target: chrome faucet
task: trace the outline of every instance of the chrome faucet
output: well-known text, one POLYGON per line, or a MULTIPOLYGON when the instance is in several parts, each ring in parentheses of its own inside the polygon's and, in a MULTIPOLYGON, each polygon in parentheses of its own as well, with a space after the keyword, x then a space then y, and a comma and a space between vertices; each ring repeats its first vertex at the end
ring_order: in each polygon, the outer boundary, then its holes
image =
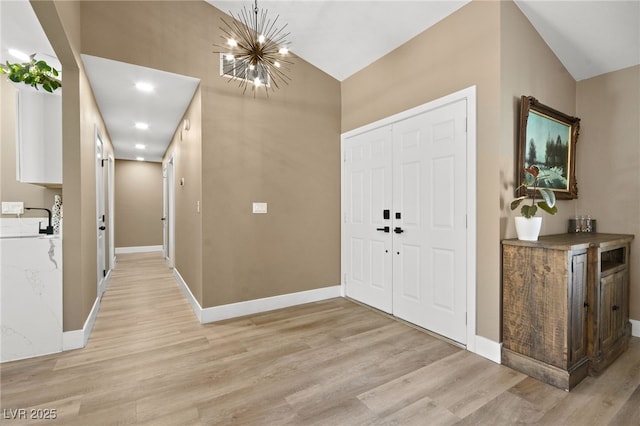
POLYGON ((25 207, 25 210, 43 210, 47 212, 48 214, 48 225, 46 228, 42 228, 39 224, 39 234, 53 235, 52 216, 52 214, 50 210, 46 208, 37 208, 25 207))

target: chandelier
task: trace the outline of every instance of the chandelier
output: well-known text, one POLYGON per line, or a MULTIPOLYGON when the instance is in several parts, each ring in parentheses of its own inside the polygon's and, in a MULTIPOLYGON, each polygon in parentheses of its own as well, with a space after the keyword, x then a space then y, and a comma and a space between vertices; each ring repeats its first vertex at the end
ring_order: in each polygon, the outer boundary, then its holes
POLYGON ((254 92, 261 87, 265 87, 268 96, 268 89, 275 90, 282 83, 287 84, 291 80, 287 73, 292 62, 286 58, 289 52, 286 38, 291 33, 285 32, 286 24, 280 28, 276 26, 279 16, 278 14, 273 21, 267 17, 267 10, 259 10, 256 0, 252 11, 245 6, 237 16, 230 12, 229 13, 233 19, 230 23, 221 18, 225 26, 219 28, 223 33, 222 39, 226 42, 218 46, 223 57, 223 74, 231 77, 238 82, 244 93, 249 85, 254 92))

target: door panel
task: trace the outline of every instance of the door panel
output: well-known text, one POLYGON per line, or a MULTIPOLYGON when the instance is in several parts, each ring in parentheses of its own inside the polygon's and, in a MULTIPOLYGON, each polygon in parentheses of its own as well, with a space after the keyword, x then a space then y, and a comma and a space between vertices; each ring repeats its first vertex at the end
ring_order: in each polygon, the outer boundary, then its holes
POLYGON ((391 208, 391 135, 389 129, 378 129, 350 138, 345 145, 345 183, 346 199, 345 230, 347 246, 346 253, 346 295, 355 299, 386 312, 391 312, 392 304, 391 281, 392 277, 391 262, 391 234, 377 229, 391 226, 391 219, 384 219, 383 211, 391 208))
POLYGON ((394 227, 401 227, 404 232, 394 235, 393 313, 398 317, 462 343, 466 342, 466 102, 462 100, 394 124, 393 162, 394 178, 394 211, 400 213, 401 218, 394 222, 394 227))
POLYGON ((107 256, 105 231, 106 229, 106 216, 104 194, 105 194, 104 185, 104 165, 105 161, 104 154, 104 145, 98 130, 95 130, 96 160, 95 164, 96 170, 96 209, 97 255, 97 284, 98 294, 101 294, 103 290, 104 279, 106 275, 107 256))
POLYGON ((571 305, 571 322, 570 326, 571 334, 571 341, 569 347, 572 348, 570 360, 570 365, 580 360, 586 355, 587 341, 587 312, 586 308, 587 298, 587 253, 572 256, 572 262, 571 305))

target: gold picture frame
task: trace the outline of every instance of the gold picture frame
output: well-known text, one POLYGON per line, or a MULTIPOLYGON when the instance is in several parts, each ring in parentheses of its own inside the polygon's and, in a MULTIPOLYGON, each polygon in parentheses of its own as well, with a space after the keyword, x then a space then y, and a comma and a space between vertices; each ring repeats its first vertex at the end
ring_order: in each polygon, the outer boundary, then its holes
MULTIPOLYGON (((541 177, 538 183, 538 187, 552 189, 558 199, 578 199, 578 191, 575 170, 576 146, 579 134, 580 118, 570 116, 540 103, 537 99, 531 96, 522 96, 516 167, 516 180, 518 188, 524 181, 524 169, 533 165, 539 166, 541 177)), ((526 195, 533 196, 533 189, 521 187, 518 191, 518 196, 526 195)))

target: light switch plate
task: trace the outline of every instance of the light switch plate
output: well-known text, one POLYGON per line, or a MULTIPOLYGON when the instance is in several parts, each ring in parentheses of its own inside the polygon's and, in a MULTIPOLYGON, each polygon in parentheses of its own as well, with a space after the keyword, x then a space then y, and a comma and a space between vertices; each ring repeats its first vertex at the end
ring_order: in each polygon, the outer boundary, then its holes
POLYGON ((2 205, 2 214, 24 214, 24 202, 4 202, 3 200, 2 205))
POLYGON ((256 214, 266 214, 267 212, 267 203, 265 202, 254 202, 253 205, 253 213, 256 214))

